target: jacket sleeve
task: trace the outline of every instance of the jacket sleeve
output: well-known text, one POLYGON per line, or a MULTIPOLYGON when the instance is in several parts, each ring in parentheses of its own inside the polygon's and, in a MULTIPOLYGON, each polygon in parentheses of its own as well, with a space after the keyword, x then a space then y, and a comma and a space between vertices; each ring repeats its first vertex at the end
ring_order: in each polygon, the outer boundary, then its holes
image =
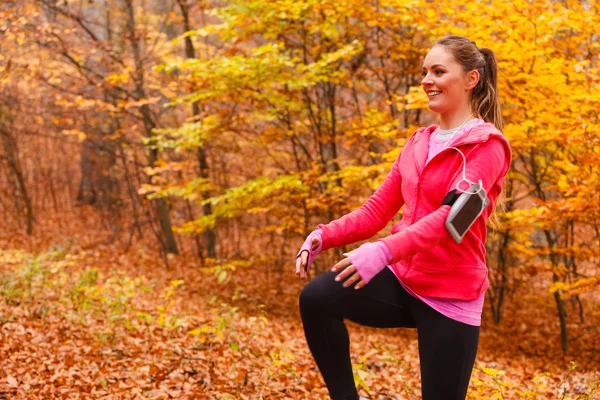
POLYGON ((401 191, 401 174, 399 168, 400 155, 396 160, 381 186, 376 191, 361 207, 326 225, 318 225, 317 228, 322 230, 323 246, 323 250, 334 247, 337 247, 368 239, 372 237, 386 226, 404 204, 404 200, 401 191))
MULTIPOLYGON (((381 239, 388 247, 391 253, 392 264, 434 247, 444 240, 452 238, 445 227, 445 221, 452 207, 444 205, 410 226, 397 233, 381 239)), ((487 193, 490 193, 493 186, 497 184, 506 173, 510 165, 510 149, 502 140, 492 138, 473 151, 467 159, 466 174, 468 179, 473 182, 481 180, 487 193)), ((457 179, 448 185, 446 192, 453 190, 462 178, 461 172, 457 179)), ((466 185, 463 181, 461 188, 466 190, 466 185)))

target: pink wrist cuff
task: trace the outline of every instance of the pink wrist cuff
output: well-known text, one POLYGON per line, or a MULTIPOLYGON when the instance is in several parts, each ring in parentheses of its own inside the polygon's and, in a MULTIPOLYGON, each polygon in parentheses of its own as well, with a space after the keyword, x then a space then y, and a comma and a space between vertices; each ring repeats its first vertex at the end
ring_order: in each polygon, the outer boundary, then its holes
POLYGON ((310 266, 316 256, 319 254, 323 247, 322 232, 320 229, 318 229, 309 234, 299 251, 296 257, 297 259, 303 251, 308 251, 308 258, 306 266, 306 270, 310 266), (314 237, 318 237, 320 242, 318 247, 314 250, 312 250, 312 241, 314 237))
POLYGON ((357 249, 351 252, 349 255, 350 260, 355 267, 362 280, 367 283, 376 275, 388 265, 391 263, 392 258, 390 250, 384 242, 379 241, 374 243, 369 242, 362 245, 357 249))

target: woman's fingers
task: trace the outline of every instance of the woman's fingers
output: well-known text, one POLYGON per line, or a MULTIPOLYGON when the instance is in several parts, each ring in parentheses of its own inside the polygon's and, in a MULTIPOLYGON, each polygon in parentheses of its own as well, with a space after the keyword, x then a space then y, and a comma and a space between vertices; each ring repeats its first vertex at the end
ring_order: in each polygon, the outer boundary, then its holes
POLYGON ((302 256, 300 257, 303 258, 303 259, 300 270, 300 278, 304 280, 305 279, 307 278, 307 269, 306 264, 307 266, 307 260, 308 256, 306 252, 303 252, 302 256))
POLYGON ((299 256, 296 257, 296 272, 295 270, 296 275, 303 279, 307 279, 308 275, 307 276, 308 262, 313 251, 314 251, 320 246, 321 242, 320 238, 318 236, 314 236, 311 240, 310 246, 310 250, 306 249, 304 244, 302 247, 304 249, 301 251, 299 256))
POLYGON ((351 265, 351 262, 349 258, 344 258, 344 259, 335 264, 332 268, 332 271, 335 272, 346 267, 351 265))
POLYGON ((302 255, 300 255, 300 256, 296 258, 296 272, 295 270, 296 275, 300 275, 300 272, 302 264, 302 255))
POLYGON ((357 273, 359 272, 356 272, 349 277, 343 284, 344 287, 348 287, 353 285, 356 282, 361 280, 360 275, 357 273))
POLYGON ((360 279, 358 283, 354 286, 354 289, 360 289, 366 285, 366 283, 360 279))
POLYGON ((335 271, 339 270, 340 268, 344 268, 343 271, 338 274, 335 279, 337 281, 342 281, 349 277, 351 275, 356 271, 355 267, 352 265, 348 259, 347 259, 335 265, 332 270, 335 271))
POLYGON ((360 289, 366 284, 362 280, 355 267, 351 262, 349 258, 345 258, 336 264, 332 269, 333 272, 343 269, 334 279, 339 282, 344 280, 343 287, 349 287, 355 284, 355 289, 360 289))
POLYGON ((299 255, 296 259, 296 275, 298 275, 301 279, 305 279, 307 278, 307 274, 306 267, 308 259, 308 250, 307 252, 306 250, 301 252, 300 257, 299 255))
MULTIPOLYGON (((332 271, 334 272, 342 270, 335 278, 336 282, 344 281, 343 286, 348 287, 355 285, 355 289, 363 288, 365 284, 362 280, 356 269, 351 263, 350 258, 345 258, 333 266, 332 271)), ((299 257, 296 258, 296 275, 303 279, 307 279, 307 274, 306 267, 309 255, 307 251, 302 251, 299 257)), ((318 238, 316 241, 318 247, 318 238)), ((313 239, 313 244, 316 242, 313 239)))
POLYGON ((300 274, 301 269, 303 268, 306 262, 305 260, 306 256, 306 252, 304 250, 296 259, 296 274, 300 274))

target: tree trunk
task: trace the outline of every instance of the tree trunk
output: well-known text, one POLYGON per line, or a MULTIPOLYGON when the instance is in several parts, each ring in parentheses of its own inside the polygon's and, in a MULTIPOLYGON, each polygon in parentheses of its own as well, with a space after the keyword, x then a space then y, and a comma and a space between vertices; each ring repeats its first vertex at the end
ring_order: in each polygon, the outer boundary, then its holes
MULTIPOLYGON (((136 100, 140 100, 146 97, 144 86, 144 69, 139 41, 136 36, 135 25, 135 20, 132 0, 125 0, 129 38, 132 47, 135 66, 135 88, 134 93, 136 100)), ((156 208, 164 240, 159 240, 163 245, 166 253, 179 254, 178 248, 172 228, 169 206, 164 198, 155 200, 156 208)), ((145 131, 147 137, 152 138, 154 130, 156 126, 150 111, 150 107, 144 103, 140 108, 145 131)), ((149 149, 148 165, 152 167, 158 159, 158 149, 149 149)))
POLYGON ((81 177, 77 197, 77 201, 82 204, 93 205, 97 202, 97 193, 94 184, 94 180, 93 176, 94 166, 93 158, 94 154, 91 143, 91 139, 87 138, 82 142, 82 148, 80 162, 80 167, 81 177))
MULTIPOLYGON (((203 146, 199 146, 197 150, 197 156, 200 173, 200 177, 204 179, 209 179, 209 168, 207 160, 206 148, 203 146)), ((216 229, 214 228, 206 231, 204 235, 208 257, 215 258, 216 256, 216 229)), ((179 7, 180 7, 184 22, 184 28, 186 32, 191 31, 191 28, 189 18, 189 5, 187 4, 187 0, 177 0, 179 7)), ((185 36, 185 53, 187 58, 192 59, 196 57, 193 43, 190 36, 185 36)), ((209 202, 203 205, 203 215, 207 216, 212 214, 212 206, 209 202)), ((194 102, 192 105, 192 112, 194 116, 200 115, 200 108, 198 103, 194 102)), ((204 190, 201 194, 203 201, 211 197, 210 193, 204 190)))
MULTIPOLYGON (((500 244, 497 253, 497 260, 498 270, 496 271, 497 277, 490 276, 490 281, 494 283, 494 290, 490 294, 490 303, 493 319, 496 324, 500 323, 502 316, 502 311, 508 287, 508 278, 511 261, 506 253, 507 248, 510 243, 510 230, 500 232, 500 244)), ((507 181, 505 186, 506 194, 506 198, 511 199, 506 202, 505 207, 506 212, 512 211, 514 207, 514 203, 512 199, 513 195, 513 189, 512 181, 507 181)))
MULTIPOLYGON (((4 150, 4 154, 0 154, 0 159, 4 159, 15 181, 17 192, 25 208, 26 214, 26 231, 28 235, 32 235, 34 218, 32 202, 25 183, 25 178, 23 173, 18 155, 18 150, 16 142, 11 133, 9 132, 7 127, 0 126, 0 135, 2 139, 4 150)), ((0 123, 4 122, 4 116, 0 114, 0 123)), ((19 202, 17 198, 15 198, 15 203, 18 207, 19 202)))
MULTIPOLYGON (((561 346, 564 353, 568 352, 568 330, 566 322, 567 317, 564 302, 560 295, 560 291, 556 291, 554 294, 559 319, 561 335, 561 346)), ((556 232, 544 228, 543 232, 546 238, 547 247, 550 251, 549 257, 553 268, 553 282, 559 282, 561 279, 555 271, 559 265, 558 255, 555 250, 558 239, 558 233, 552 234, 556 232)), ((530 163, 532 183, 535 185, 535 192, 538 198, 545 202, 547 197, 545 192, 542 187, 543 176, 543 172, 538 171, 538 166, 535 161, 535 157, 534 148, 530 148, 530 155, 531 165, 530 163)))

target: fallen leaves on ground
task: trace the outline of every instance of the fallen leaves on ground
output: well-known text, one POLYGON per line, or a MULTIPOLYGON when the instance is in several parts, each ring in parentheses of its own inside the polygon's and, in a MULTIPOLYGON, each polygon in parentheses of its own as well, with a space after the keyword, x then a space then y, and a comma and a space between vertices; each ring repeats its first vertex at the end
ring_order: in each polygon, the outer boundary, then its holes
MULTIPOLYGON (((127 399, 147 398, 250 399, 327 399, 327 392, 305 342, 296 304, 302 285, 290 271, 265 273, 253 268, 251 263, 228 272, 227 280, 214 274, 215 269, 200 267, 195 259, 182 256, 168 258, 169 268, 164 265, 159 255, 141 242, 124 252, 118 241, 98 241, 97 235, 86 236, 63 230, 62 235, 49 235, 44 239, 0 238, 0 375, 0 398, 127 399)), ((563 356, 559 352, 558 334, 548 321, 519 317, 538 315, 532 310, 507 310, 505 323, 496 326, 485 315, 477 364, 472 378, 469 398, 590 399, 599 398, 593 385, 600 381, 597 370, 598 356, 595 352, 581 352, 563 356)), ((420 399, 418 348, 415 331, 399 329, 376 330, 349 323, 351 351, 361 394, 374 398, 420 399)), ((544 307, 544 300, 527 293, 532 307, 544 307)))

